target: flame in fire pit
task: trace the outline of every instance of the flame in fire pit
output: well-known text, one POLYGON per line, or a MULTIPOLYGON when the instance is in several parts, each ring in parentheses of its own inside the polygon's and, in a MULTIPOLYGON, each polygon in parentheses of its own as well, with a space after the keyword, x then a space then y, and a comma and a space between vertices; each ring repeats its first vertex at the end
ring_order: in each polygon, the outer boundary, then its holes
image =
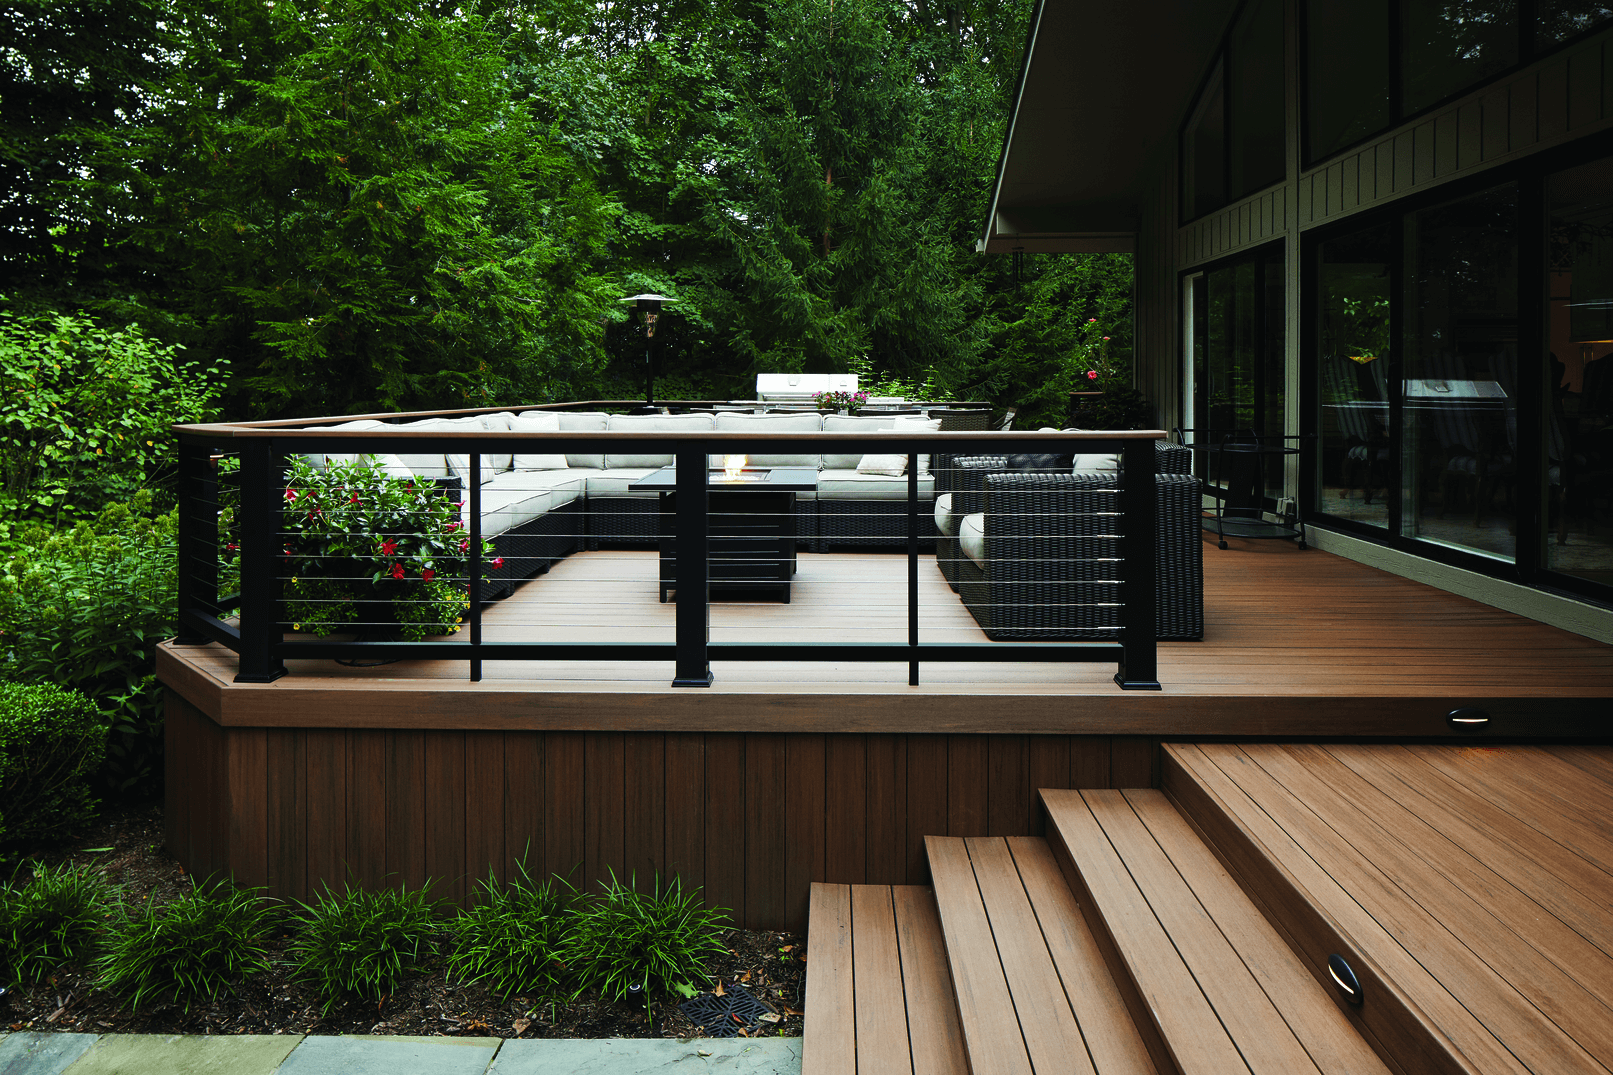
POLYGON ((741 454, 739 455, 724 455, 723 460, 724 474, 725 480, 732 481, 741 480, 748 456, 741 454))

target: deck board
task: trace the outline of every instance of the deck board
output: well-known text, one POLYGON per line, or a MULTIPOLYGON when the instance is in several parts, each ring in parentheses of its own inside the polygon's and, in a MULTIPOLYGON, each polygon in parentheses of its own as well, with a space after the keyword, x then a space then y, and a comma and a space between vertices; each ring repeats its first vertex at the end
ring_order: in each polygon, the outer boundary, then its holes
MULTIPOLYGON (((334 724, 351 727, 429 726, 453 710, 456 728, 643 728, 751 731, 758 703, 767 706, 771 730, 1041 733, 1079 729, 1097 734, 1338 735, 1444 735, 1444 713, 1458 704, 1488 706, 1496 734, 1592 735, 1613 688, 1613 647, 1316 550, 1302 552, 1272 543, 1258 550, 1206 550, 1206 639, 1159 646, 1160 692, 1119 692, 1107 664, 1019 663, 925 663, 919 687, 908 686, 905 663, 714 662, 715 684, 702 692, 671 688, 669 662, 486 662, 483 683, 469 683, 464 661, 411 661, 363 670, 310 659, 290 662, 288 675, 273 684, 235 684, 236 657, 218 645, 162 647, 160 677, 221 724, 254 726, 334 724), (471 713, 455 708, 454 694, 479 695, 471 713), (981 702, 1014 697, 1013 707, 981 702)), ((486 641, 671 642, 676 606, 656 601, 654 553, 631 550, 574 554, 484 611, 486 641)), ((906 642, 905 555, 877 552, 801 554, 793 602, 717 600, 710 606, 712 642, 906 642)), ((920 564, 921 642, 986 641, 927 555, 920 564)))
POLYGON ((1560 757, 1536 747, 1487 747, 1273 744, 1203 744, 1169 750, 1241 817, 1265 849, 1304 880, 1311 897, 1346 927, 1354 950, 1397 982, 1478 1071, 1606 1072, 1613 1015, 1606 1003, 1613 958, 1597 941, 1606 942, 1607 896, 1595 883, 1602 864, 1576 865, 1613 821, 1605 784, 1575 784, 1579 809, 1569 810, 1560 757))

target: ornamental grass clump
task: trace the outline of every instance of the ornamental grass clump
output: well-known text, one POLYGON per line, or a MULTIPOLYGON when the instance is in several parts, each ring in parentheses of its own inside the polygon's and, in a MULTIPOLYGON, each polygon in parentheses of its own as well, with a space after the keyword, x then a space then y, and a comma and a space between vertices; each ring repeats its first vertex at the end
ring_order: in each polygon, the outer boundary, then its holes
POLYGON ((35 864, 26 880, 16 877, 0 886, 0 980, 9 985, 38 981, 62 965, 81 961, 93 953, 100 937, 109 894, 103 880, 87 870, 66 865, 53 867, 35 864))
POLYGON ((387 888, 372 892, 352 888, 350 883, 339 896, 327 887, 312 905, 303 904, 303 913, 295 917, 300 931, 290 950, 301 976, 312 981, 325 999, 324 1014, 328 1014, 343 997, 353 996, 376 1001, 397 991, 399 979, 416 969, 434 953, 436 937, 443 927, 438 915, 439 902, 428 899, 430 882, 422 889, 387 888))
POLYGON ((469 982, 486 980, 491 988, 505 996, 519 993, 547 999, 563 994, 571 977, 564 959, 566 946, 577 920, 578 893, 564 880, 555 876, 539 884, 530 879, 524 861, 517 864, 518 878, 502 886, 492 874, 480 884, 485 894, 484 900, 462 914, 455 924, 456 942, 447 967, 450 977, 469 982))
POLYGON ((229 882, 201 883, 189 894, 159 906, 150 900, 136 913, 125 912, 99 962, 102 986, 115 990, 132 990, 131 1003, 136 1008, 148 1001, 179 1002, 187 1013, 194 1002, 215 1000, 237 981, 268 969, 268 939, 279 918, 273 906, 260 895, 261 889, 239 889, 229 882))
POLYGON ((720 936, 731 925, 726 908, 705 908, 699 888, 685 894, 678 876, 663 884, 658 877, 650 893, 638 892, 632 880, 623 885, 613 874, 603 890, 581 909, 568 947, 566 960, 575 975, 579 990, 595 986, 606 998, 625 999, 632 985, 642 989, 646 998, 674 990, 689 997, 709 978, 704 969, 705 959, 726 950, 720 936))
POLYGON ((96 804, 90 793, 89 778, 97 771, 105 754, 110 722, 84 694, 50 684, 0 683, 0 846, 54 840, 69 835, 93 815, 96 804))

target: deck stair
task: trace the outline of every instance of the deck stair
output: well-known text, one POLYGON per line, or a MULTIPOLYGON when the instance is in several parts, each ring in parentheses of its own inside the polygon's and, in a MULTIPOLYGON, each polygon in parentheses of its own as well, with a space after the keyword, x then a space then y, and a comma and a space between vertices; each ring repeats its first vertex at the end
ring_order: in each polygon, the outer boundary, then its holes
POLYGON ((1605 1073, 1613 1066, 1613 786, 1613 749, 1586 747, 1459 748, 1393 745, 1171 744, 1164 748, 1161 789, 1042 791, 1047 837, 928 837, 925 843, 934 888, 814 885, 811 910, 804 1074, 897 1072, 987 1075, 1158 1073, 1162 1075, 1605 1073), (1365 1003, 1349 1005, 1327 969, 1336 953, 1355 971, 1365 1003))

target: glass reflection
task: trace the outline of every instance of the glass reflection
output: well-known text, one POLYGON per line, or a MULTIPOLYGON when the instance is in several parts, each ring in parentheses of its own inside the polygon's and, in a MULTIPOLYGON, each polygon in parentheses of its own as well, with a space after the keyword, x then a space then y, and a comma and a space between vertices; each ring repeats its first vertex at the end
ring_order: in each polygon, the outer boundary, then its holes
POLYGON ((1319 289, 1320 307, 1319 328, 1320 446, 1319 511, 1380 527, 1388 525, 1388 493, 1391 475, 1389 382, 1391 358, 1390 306, 1394 249, 1392 228, 1386 224, 1320 245, 1319 289))
POLYGON ((1506 559, 1514 557, 1517 489, 1517 192, 1512 183, 1470 198, 1408 215, 1405 219, 1406 292, 1404 333, 1401 528, 1404 535, 1506 559))
MULTIPOLYGON (((1282 257, 1280 253, 1246 260, 1209 271, 1195 281, 1194 439, 1212 442, 1228 431, 1278 435, 1284 430, 1284 313, 1282 257)), ((1265 470, 1265 496, 1281 497, 1282 468, 1270 467, 1265 470)))
POLYGON ((1613 160, 1603 160, 1552 176, 1549 185, 1550 224, 1549 363, 1545 425, 1547 506, 1545 556, 1549 569, 1613 586, 1613 408, 1613 160))
POLYGON ((1577 36, 1613 18, 1613 5, 1599 0, 1537 0, 1536 47, 1542 49, 1577 36))
POLYGON ((1518 62, 1518 12, 1515 0, 1402 0, 1402 115, 1410 115, 1518 62))

